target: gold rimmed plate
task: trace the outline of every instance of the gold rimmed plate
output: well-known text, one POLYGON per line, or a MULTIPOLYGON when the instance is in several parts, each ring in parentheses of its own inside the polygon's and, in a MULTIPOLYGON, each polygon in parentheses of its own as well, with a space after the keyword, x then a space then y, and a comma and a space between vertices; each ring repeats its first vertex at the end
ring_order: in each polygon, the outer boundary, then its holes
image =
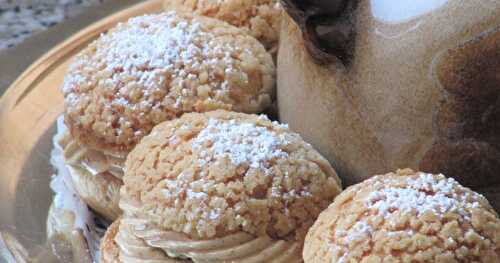
POLYGON ((34 257, 38 254, 43 253, 46 236, 46 219, 52 197, 52 193, 49 187, 50 178, 53 172, 49 162, 52 145, 51 139, 55 131, 55 124, 57 117, 63 112, 63 96, 60 90, 67 67, 73 56, 93 40, 119 22, 124 21, 131 17, 143 14, 159 12, 162 8, 162 0, 148 0, 111 15, 87 27, 52 49, 31 65, 8 89, 0 99, 0 262, 22 262, 29 257, 34 257))

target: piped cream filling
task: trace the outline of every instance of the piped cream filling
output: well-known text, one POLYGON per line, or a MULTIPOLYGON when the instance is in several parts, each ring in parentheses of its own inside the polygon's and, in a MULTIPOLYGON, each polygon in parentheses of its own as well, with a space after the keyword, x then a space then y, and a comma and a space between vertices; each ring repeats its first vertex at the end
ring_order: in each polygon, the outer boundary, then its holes
POLYGON ((48 224, 48 235, 51 236, 61 232, 69 239, 72 230, 81 229, 90 251, 91 255, 94 259, 99 257, 99 241, 103 233, 94 223, 94 216, 82 199, 77 194, 71 179, 70 173, 64 159, 62 146, 59 143, 64 136, 68 132, 63 122, 62 116, 57 119, 57 132, 53 139, 53 143, 54 147, 51 153, 50 161, 56 173, 52 176, 50 186, 54 193, 53 205, 49 213, 48 224))
POLYGON ((119 230, 115 238, 115 242, 116 242, 120 250, 119 257, 120 262, 128 262, 132 263, 137 262, 182 262, 182 260, 176 260, 169 257, 162 251, 156 248, 151 247, 143 240, 135 236, 132 232, 132 226, 128 224, 127 220, 121 219, 120 223, 119 230))
MULTIPOLYGON (((120 248, 120 257, 123 262, 129 262, 145 260, 155 260, 152 262, 166 262, 160 260, 185 259, 198 263, 225 262, 302 262, 301 252, 302 246, 300 242, 296 242, 281 240, 275 240, 267 236, 254 236, 242 231, 231 234, 223 237, 206 240, 195 240, 182 233, 171 231, 167 231, 148 223, 147 219, 141 219, 129 214, 121 220, 119 232, 115 240, 120 248)), ((126 206, 132 209, 133 205, 127 203, 122 198, 121 203, 122 210, 126 206)))
POLYGON ((60 144, 63 149, 63 157, 68 165, 76 166, 84 169, 93 175, 96 175, 102 173, 107 172, 120 179, 123 177, 123 168, 125 160, 125 157, 112 155, 107 153, 90 149, 83 146, 73 139, 69 132, 67 130, 59 139, 58 143, 60 144))

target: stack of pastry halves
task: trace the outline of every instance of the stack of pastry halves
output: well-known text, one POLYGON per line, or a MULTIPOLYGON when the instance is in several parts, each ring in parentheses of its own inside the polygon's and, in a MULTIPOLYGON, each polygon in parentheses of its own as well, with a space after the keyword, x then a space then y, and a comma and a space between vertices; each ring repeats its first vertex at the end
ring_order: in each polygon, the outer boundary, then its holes
POLYGON ((165 6, 171 10, 163 13, 140 16, 119 24, 93 42, 77 55, 67 73, 62 90, 65 98, 65 111, 58 121, 51 161, 56 171, 51 186, 55 193, 47 224, 49 239, 62 261, 85 260, 116 262, 185 260, 199 262, 206 260, 206 253, 219 253, 215 258, 250 259, 271 244, 274 252, 267 252, 267 259, 278 257, 300 259, 300 250, 306 229, 312 224, 314 218, 302 216, 301 208, 317 216, 339 191, 340 185, 335 173, 328 163, 296 134, 264 117, 248 114, 264 112, 274 100, 275 72, 273 57, 276 53, 280 8, 276 1, 250 1, 242 5, 234 1, 207 6, 186 1, 172 1, 165 6), (145 165, 146 174, 125 165, 129 153, 141 143, 130 164, 145 165), (195 251, 176 248, 179 240, 201 244, 195 251), (114 222, 101 246, 108 252, 99 251, 100 239, 110 222, 114 222), (172 188, 163 189, 167 180, 172 188), (155 154, 156 161, 150 162, 151 154, 155 154), (185 13, 190 8, 196 15, 185 13), (140 227, 149 231, 136 232, 140 227), (159 144, 147 145, 148 140, 159 144), (165 244, 173 241, 173 247, 165 244))

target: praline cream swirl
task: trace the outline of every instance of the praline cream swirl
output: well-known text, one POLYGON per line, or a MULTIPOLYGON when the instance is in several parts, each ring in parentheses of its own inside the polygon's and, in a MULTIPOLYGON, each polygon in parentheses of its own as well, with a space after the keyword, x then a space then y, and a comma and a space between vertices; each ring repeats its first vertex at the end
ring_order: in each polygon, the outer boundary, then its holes
MULTIPOLYGON (((150 223, 145 219, 139 219, 136 214, 121 219, 119 231, 115 239, 120 249, 120 260, 124 262, 137 262, 141 261, 156 262, 170 262, 174 259, 184 260, 191 262, 209 263, 214 262, 302 262, 301 254, 302 246, 301 242, 296 241, 276 240, 266 235, 256 236, 240 231, 220 237, 204 240, 193 239, 185 234, 172 231, 164 230, 150 223)), ((120 202, 123 208, 135 210, 134 205, 129 202, 123 200, 120 202)))
POLYGON ((121 215, 121 211, 118 206, 119 196, 119 190, 122 185, 123 169, 124 157, 116 156, 90 149, 78 143, 71 135, 64 125, 63 117, 61 117, 60 125, 64 129, 55 140, 55 142, 61 150, 61 158, 64 166, 68 173, 72 184, 77 194, 84 202, 87 205, 100 215, 109 220, 114 220, 121 215))
POLYGON ((53 202, 48 212, 47 227, 48 242, 55 251, 60 252, 60 249, 70 249, 74 252, 87 250, 92 258, 99 258, 99 241, 105 231, 96 224, 97 220, 101 223, 92 212, 78 194, 71 178, 71 173, 65 160, 63 147, 60 142, 64 140, 65 134, 69 133, 64 123, 63 117, 60 116, 57 120, 57 132, 53 138, 53 149, 51 153, 50 162, 55 172, 51 179, 50 186, 54 193, 53 202), (59 246, 56 244, 65 244, 59 246))
POLYGON ((123 177, 123 166, 125 161, 125 157, 111 154, 90 149, 81 145, 71 136, 69 132, 65 132, 58 142, 63 147, 63 155, 67 164, 79 167, 84 169, 93 175, 95 175, 107 172, 120 179, 123 177))

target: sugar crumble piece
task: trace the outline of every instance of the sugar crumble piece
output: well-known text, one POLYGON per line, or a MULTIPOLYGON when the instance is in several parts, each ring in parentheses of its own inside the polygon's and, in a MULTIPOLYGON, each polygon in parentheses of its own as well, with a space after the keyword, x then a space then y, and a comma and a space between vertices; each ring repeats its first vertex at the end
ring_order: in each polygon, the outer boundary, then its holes
POLYGON ((193 141, 193 148, 200 149, 203 147, 209 147, 204 151, 203 158, 207 151, 212 151, 216 159, 227 157, 236 165, 246 164, 253 168, 266 168, 269 166, 268 161, 274 158, 285 158, 289 155, 280 148, 288 143, 284 135, 279 135, 265 127, 259 127, 252 123, 237 123, 233 120, 228 122, 222 122, 213 118, 209 119, 207 127, 203 129, 193 141))

